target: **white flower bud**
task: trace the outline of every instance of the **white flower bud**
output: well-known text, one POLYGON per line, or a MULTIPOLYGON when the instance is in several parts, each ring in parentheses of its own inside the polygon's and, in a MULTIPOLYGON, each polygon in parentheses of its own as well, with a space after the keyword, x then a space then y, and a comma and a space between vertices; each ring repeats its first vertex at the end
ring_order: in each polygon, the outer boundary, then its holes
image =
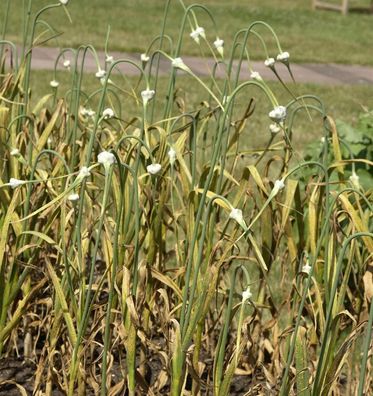
POLYGON ((113 56, 107 55, 106 54, 105 62, 110 64, 114 62, 114 60, 113 56))
POLYGON ((6 184, 8 185, 13 189, 14 189, 26 183, 27 182, 19 179, 14 178, 10 178, 9 183, 6 184))
POLYGON ((172 60, 172 65, 174 68, 178 68, 182 70, 186 71, 190 70, 188 66, 186 66, 186 65, 182 59, 183 58, 178 57, 172 60))
POLYGON ((309 264, 308 260, 305 265, 303 265, 301 272, 307 275, 309 275, 312 268, 309 264))
POLYGON ((242 228, 246 228, 246 224, 243 218, 243 214, 242 210, 237 208, 233 208, 230 213, 229 216, 229 218, 235 220, 242 228))
POLYGON ((171 166, 174 165, 176 158, 176 151, 171 147, 168 152, 169 160, 171 166))
POLYGON ((288 52, 281 52, 281 53, 277 55, 277 60, 286 64, 287 62, 288 64, 289 58, 290 56, 288 52))
POLYGON ((51 80, 50 82, 50 86, 53 88, 57 88, 59 86, 59 82, 55 80, 51 80))
POLYGON ((353 187, 356 187, 354 188, 358 189, 360 188, 359 177, 353 170, 351 177, 350 175, 349 179, 353 187))
POLYGON ((146 104, 154 97, 155 93, 155 91, 154 90, 146 89, 141 92, 142 100, 143 98, 143 103, 146 104))
POLYGON ((161 164, 157 163, 153 163, 155 164, 151 164, 146 167, 148 173, 152 175, 155 175, 159 173, 162 167, 161 168, 161 164))
POLYGON ((115 161, 115 155, 107 151, 102 151, 104 152, 99 153, 97 159, 100 164, 104 165, 105 169, 108 169, 115 161))
POLYGON ((283 179, 279 179, 281 180, 276 180, 274 184, 274 186, 272 192, 275 195, 280 191, 285 188, 285 184, 283 179))
POLYGON ((198 45, 200 41, 200 37, 205 38, 205 32, 204 28, 200 27, 197 27, 195 30, 190 33, 190 36, 198 45))
POLYGON ((219 54, 223 57, 224 53, 224 40, 220 39, 217 36, 217 39, 213 42, 215 43, 213 43, 215 47, 219 54))
POLYGON ((75 201, 79 200, 79 194, 75 193, 70 194, 67 198, 68 200, 72 202, 77 202, 75 201))
POLYGON ((142 53, 140 56, 141 61, 145 63, 149 61, 150 57, 145 53, 142 53))
POLYGON ((104 119, 109 119, 114 117, 115 116, 114 112, 111 108, 107 108, 103 111, 102 115, 104 119))
POLYGON ((70 64, 71 66, 70 61, 71 60, 66 59, 65 61, 64 59, 63 65, 65 68, 69 70, 70 68, 70 64))
POLYGON ((285 120, 287 113, 286 107, 284 106, 278 106, 273 109, 273 110, 269 112, 269 117, 274 121, 278 123, 282 122, 285 120))
POLYGON ((281 127, 277 124, 274 123, 270 124, 269 129, 272 134, 276 134, 281 131, 281 127))
POLYGON ((95 76, 99 79, 100 79, 106 76, 106 71, 99 68, 100 69, 96 72, 95 76))
POLYGON ((253 71, 252 70, 250 77, 252 79, 256 81, 263 81, 262 77, 260 76, 259 72, 253 71))
POLYGON ((80 112, 81 116, 85 117, 86 116, 88 115, 88 109, 84 107, 81 107, 80 112))
POLYGON ((62 5, 67 5, 69 1, 70 0, 59 0, 62 5))
POLYGON ((248 300, 252 298, 252 294, 249 285, 246 290, 242 292, 242 303, 244 303, 248 301, 248 300))
POLYGON ((90 176, 90 171, 88 167, 84 166, 80 169, 80 170, 77 177, 78 180, 85 178, 90 176))
POLYGON ((17 148, 13 148, 10 152, 10 155, 16 157, 18 157, 20 154, 19 150, 17 148))
POLYGON ((273 58, 267 58, 264 63, 266 67, 273 67, 275 64, 275 59, 273 58))

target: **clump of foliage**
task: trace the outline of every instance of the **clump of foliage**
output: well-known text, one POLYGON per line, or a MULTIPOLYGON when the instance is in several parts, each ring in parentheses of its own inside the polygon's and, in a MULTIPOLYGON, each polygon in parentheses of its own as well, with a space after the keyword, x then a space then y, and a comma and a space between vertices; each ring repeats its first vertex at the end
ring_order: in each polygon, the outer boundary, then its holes
MULTIPOLYGON (((62 92, 58 79, 60 71, 56 68, 50 94, 31 105, 32 49, 56 32, 41 18, 46 10, 68 12, 65 0, 25 16, 24 50, 17 59, 17 49, 3 37, 1 44, 0 115, 2 170, 0 185, 0 357, 4 360, 19 356, 32 361, 36 369, 31 383, 17 387, 31 386, 34 393, 50 395, 58 389, 69 395, 99 394, 104 395, 227 395, 236 393, 290 395, 362 394, 372 387, 371 348, 373 278, 372 273, 372 189, 360 183, 358 165, 371 166, 371 160, 360 158, 361 150, 346 159, 347 134, 341 139, 333 119, 327 115, 320 100, 312 95, 298 96, 284 85, 289 94, 289 103, 279 105, 276 95, 254 69, 248 81, 240 81, 240 69, 251 66, 249 55, 251 45, 262 45, 266 65, 275 73, 280 62, 291 72, 289 54, 283 51, 272 28, 259 20, 236 33, 233 46, 226 49, 208 10, 202 5, 187 6, 177 39, 164 33, 170 2, 166 2, 164 21, 160 34, 138 61, 111 58, 107 39, 104 66, 92 45, 62 50, 55 65, 64 65, 70 74, 70 87, 62 92), (303 111, 309 116, 309 128, 315 128, 315 118, 324 120, 323 138, 313 159, 305 160, 292 147, 293 126, 303 111), (201 80, 181 57, 183 40, 191 40, 214 59, 209 80, 201 80), (253 113, 266 111, 269 129, 261 131, 267 142, 257 149, 251 139, 253 113), (97 89, 90 93, 81 89, 87 75, 84 66, 87 55, 97 59, 97 89), (170 69, 168 89, 163 93, 157 86, 160 60, 168 62, 170 69), (180 78, 189 78, 191 91, 195 85, 202 88, 196 104, 177 86, 180 78), (138 82, 132 86, 121 66, 126 65, 138 71, 138 82), (268 102, 255 101, 256 92, 264 92, 268 102), (268 48, 262 32, 268 32, 272 38, 268 48), (218 68, 226 73, 222 80, 214 77, 218 68), (205 29, 198 23, 206 16, 205 29)), ((0 381, 8 389, 15 384, 13 377, 0 381)))

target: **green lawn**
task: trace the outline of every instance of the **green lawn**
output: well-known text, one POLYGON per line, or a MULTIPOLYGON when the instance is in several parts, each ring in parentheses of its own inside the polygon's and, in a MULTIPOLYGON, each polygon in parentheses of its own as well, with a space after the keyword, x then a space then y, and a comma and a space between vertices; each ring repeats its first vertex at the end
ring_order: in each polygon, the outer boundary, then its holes
MULTIPOLYGON (((321 62, 354 63, 373 65, 373 58, 370 51, 373 41, 373 15, 353 12, 346 17, 337 12, 323 11, 312 12, 311 7, 311 0, 252 0, 248 1, 236 0, 227 1, 219 0, 204 0, 200 2, 210 9, 215 19, 219 36, 224 39, 228 52, 234 35, 237 30, 246 27, 255 20, 263 20, 272 25, 279 37, 284 50, 290 51, 292 61, 303 62, 321 62)), ((62 46, 76 46, 89 43, 103 49, 108 24, 111 26, 110 50, 143 51, 160 30, 165 0, 71 0, 68 6, 73 22, 70 24, 62 9, 48 11, 43 17, 57 30, 64 33, 58 40, 62 46)), ((20 0, 11 0, 11 10, 8 22, 8 39, 20 42, 20 34, 22 22, 22 4, 28 2, 20 0)), ((175 0, 171 2, 170 16, 166 31, 176 40, 183 12, 179 2, 175 0)), ((198 55, 201 49, 189 38, 190 28, 188 27, 184 36, 182 53, 198 55)), ((197 16, 200 25, 205 27, 208 39, 214 41, 216 34, 211 23, 204 12, 199 10, 197 16)), ((250 43, 249 50, 255 60, 264 58, 263 51, 254 38, 250 43)), ((51 4, 51 0, 34 0, 33 5, 33 12, 43 5, 51 4)), ((350 2, 352 6, 368 7, 371 0, 356 0, 350 2)), ((2 21, 7 0, 2 0, 0 8, 0 21, 2 21)), ((272 40, 269 40, 270 53, 274 56, 277 52, 272 40)), ((185 0, 186 6, 195 3, 191 0, 185 0)), ((50 45, 57 45, 54 40, 50 45)), ((268 35, 264 34, 266 38, 271 39, 268 35)))
MULTIPOLYGON (((354 125, 363 106, 373 109, 373 101, 372 90, 370 86, 324 86, 309 84, 298 84, 290 87, 296 94, 312 94, 318 96, 324 103, 328 114, 347 123, 354 125)), ((256 99, 256 108, 254 114, 247 124, 247 130, 244 135, 248 137, 244 146, 252 148, 261 147, 268 137, 268 128, 270 121, 267 113, 272 109, 268 102, 261 92, 252 88, 238 97, 234 118, 238 119, 242 114, 251 97, 256 99)), ((294 128, 294 142, 296 149, 302 151, 306 144, 320 138, 323 134, 321 117, 314 116, 312 124, 304 112, 298 118, 294 128)), ((183 77, 177 79, 177 87, 180 88, 179 93, 184 99, 188 112, 196 109, 202 100, 207 99, 207 95, 202 90, 201 86, 190 78, 183 77)), ((53 78, 52 72, 34 71, 32 75, 32 90, 33 104, 44 95, 52 92, 48 82, 53 78)), ((141 110, 136 104, 135 99, 124 96, 121 103, 124 119, 129 120, 133 117, 141 115, 141 110)), ((157 88, 156 113, 155 120, 162 120, 162 114, 161 109, 163 105, 162 95, 166 94, 168 78, 162 77, 157 88)), ((60 97, 64 96, 69 87, 70 74, 66 72, 58 72, 57 78, 60 83, 57 94, 60 97)), ((279 102, 285 104, 292 99, 280 84, 271 82, 270 86, 278 98, 279 102)), ((88 94, 100 88, 100 83, 92 74, 86 76, 83 85, 83 90, 88 94)), ((133 77, 128 80, 128 85, 117 75, 112 78, 124 90, 130 91, 130 84, 134 86, 137 81, 133 77)), ((145 87, 141 86, 135 90, 137 94, 145 87)))

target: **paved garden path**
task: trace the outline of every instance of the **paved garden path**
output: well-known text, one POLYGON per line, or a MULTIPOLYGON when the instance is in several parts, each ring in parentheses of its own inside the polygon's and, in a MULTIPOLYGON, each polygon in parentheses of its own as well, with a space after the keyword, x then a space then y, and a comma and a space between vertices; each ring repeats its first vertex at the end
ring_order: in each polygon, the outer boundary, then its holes
MULTIPOLYGON (((373 84, 373 67, 354 65, 330 64, 314 64, 310 63, 300 64, 293 63, 291 68, 296 81, 302 83, 313 83, 327 85, 358 84, 373 84)), ((59 50, 55 48, 50 48, 42 47, 33 49, 33 57, 32 66, 36 69, 46 70, 53 69, 59 50)), ((210 75, 212 66, 215 62, 211 59, 202 59, 197 57, 185 56, 183 60, 197 75, 202 76, 210 75)), ((277 78, 271 70, 264 66, 263 62, 252 62, 252 66, 255 71, 259 72, 264 79, 269 80, 276 80, 277 78)), ((111 55, 116 59, 129 59, 139 63, 140 60, 140 54, 112 52, 111 55)), ((291 79, 285 65, 279 64, 276 68, 279 74, 284 81, 289 82, 291 79)), ((92 56, 87 56, 84 70, 93 72, 97 71, 97 66, 92 56)), ((161 58, 160 65, 160 74, 164 75, 169 73, 170 67, 170 63, 167 59, 161 58)), ((138 71, 132 66, 122 64, 121 69, 126 73, 132 75, 138 74, 138 71)), ((250 73, 245 62, 242 67, 241 75, 242 79, 250 79, 250 73)), ((105 57, 103 52, 98 53, 101 65, 103 67, 105 57)), ((224 76, 224 69, 221 67, 217 72, 217 76, 224 76)), ((61 59, 59 69, 63 68, 61 59)))

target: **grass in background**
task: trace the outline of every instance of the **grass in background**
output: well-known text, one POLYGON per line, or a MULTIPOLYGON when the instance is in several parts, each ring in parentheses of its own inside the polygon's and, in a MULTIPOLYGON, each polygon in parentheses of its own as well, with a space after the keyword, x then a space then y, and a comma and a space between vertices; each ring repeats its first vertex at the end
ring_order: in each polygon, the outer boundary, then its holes
MULTIPOLYGON (((58 73, 52 87, 48 85, 52 75, 31 70, 31 52, 27 52, 19 71, 6 63, 0 76, 0 153, 3 163, 0 185, 0 358, 6 362, 19 357, 32 362, 34 374, 28 392, 51 395, 56 388, 71 396, 94 393, 102 396, 150 394, 232 396, 243 375, 242 393, 312 396, 354 394, 361 396, 372 388, 371 335, 373 320, 372 235, 372 188, 359 177, 362 164, 369 175, 372 162, 363 157, 369 139, 354 141, 356 152, 347 150, 322 102, 314 95, 303 95, 294 100, 277 84, 268 84, 256 74, 244 82, 229 75, 225 80, 199 79, 179 60, 163 54, 173 66, 168 80, 147 74, 149 64, 138 64, 142 79, 99 73, 98 78, 71 69, 71 75, 58 73), (304 144, 315 139, 311 162, 302 157, 304 144)), ((346 108, 352 105, 349 87, 337 87, 334 93, 346 98, 346 108)), ((296 95, 313 86, 290 86, 296 95)), ((0 379, 6 390, 16 386, 0 379)), ((364 129, 371 132, 372 126, 367 117, 364 129)), ((57 6, 54 12, 63 16, 63 7, 57 6)), ((341 97, 329 97, 336 106, 341 97)), ((241 43, 251 53, 250 43, 241 43)))
MULTIPOLYGON (((370 86, 358 85, 326 86, 314 84, 300 84, 287 84, 291 91, 295 90, 300 95, 312 92, 326 104, 326 110, 329 115, 348 124, 354 125, 363 108, 373 108, 372 88, 370 86)), ((270 109, 264 94, 254 88, 249 96, 245 97, 245 101, 241 98, 237 103, 236 113, 237 119, 242 115, 250 99, 254 97, 257 108, 246 128, 248 135, 247 146, 260 147, 266 140, 266 134, 270 133, 268 128, 269 124, 267 113, 270 109), (260 111, 264 107, 266 111, 260 111)), ((293 143, 295 148, 300 151, 304 149, 306 144, 322 137, 323 133, 321 120, 319 120, 317 129, 314 123, 310 123, 308 116, 302 113, 296 124, 293 143)), ((183 98, 187 110, 195 109, 206 95, 200 84, 185 77, 178 77, 178 94, 183 98)), ((51 93, 50 81, 54 78, 53 72, 35 70, 31 79, 32 98, 31 103, 35 105, 40 97, 51 93)), ((124 118, 129 119, 137 114, 138 109, 135 101, 127 96, 123 96, 124 105, 124 118)), ((100 88, 100 83, 93 74, 86 73, 83 82, 83 90, 90 93, 100 88)), ((276 82, 268 82, 268 86, 275 92, 282 104, 291 100, 289 93, 285 91, 281 84, 276 82)), ((57 72, 57 78, 60 83, 57 97, 67 90, 71 81, 71 73, 65 72, 57 72)), ((159 100, 156 104, 159 110, 163 104, 162 93, 166 96, 168 77, 160 77, 158 90, 159 100)), ((133 87, 139 79, 133 77, 126 77, 133 87)), ((117 74, 112 79, 117 82, 122 81, 117 74)), ((203 80, 208 83, 208 79, 203 80)))
MULTIPOLYGON (((359 13, 351 13, 345 17, 339 13, 319 10, 315 12, 311 10, 311 0, 252 0, 244 2, 240 0, 225 1, 221 0, 206 0, 202 3, 209 7, 216 20, 219 32, 215 32, 210 21, 203 12, 196 12, 201 24, 206 30, 208 38, 213 41, 217 33, 226 43, 226 51, 230 48, 235 32, 242 28, 248 28, 248 21, 263 20, 270 24, 281 38, 282 47, 291 54, 292 62, 302 62, 325 63, 329 62, 353 64, 373 65, 373 59, 369 50, 373 42, 372 15, 359 13)), ((45 14, 44 18, 58 31, 64 33, 58 40, 62 47, 75 47, 81 44, 92 44, 98 49, 102 49, 108 25, 111 25, 111 37, 109 49, 113 50, 143 52, 158 33, 165 2, 150 0, 79 0, 70 2, 69 11, 73 20, 71 25, 64 14, 57 16, 52 12, 45 14)), ((22 22, 22 0, 12 0, 8 39, 21 43, 20 27, 22 22)), ((167 27, 168 31, 176 41, 183 10, 178 1, 173 0, 167 27)), ((182 49, 183 54, 200 55, 200 50, 189 37, 190 31, 186 31, 182 49)), ((263 50, 255 39, 250 44, 250 52, 253 59, 264 59, 263 50)), ((42 5, 51 4, 50 0, 34 0, 33 10, 40 9, 42 5)), ((267 40, 271 55, 276 54, 272 39, 262 31, 267 40)), ((350 1, 352 6, 369 6, 369 0, 350 1)), ((4 7, 0 8, 0 20, 2 20, 4 7)), ((56 46, 56 41, 51 41, 48 45, 56 46)), ((194 2, 190 0, 185 2, 186 6, 194 2)))

